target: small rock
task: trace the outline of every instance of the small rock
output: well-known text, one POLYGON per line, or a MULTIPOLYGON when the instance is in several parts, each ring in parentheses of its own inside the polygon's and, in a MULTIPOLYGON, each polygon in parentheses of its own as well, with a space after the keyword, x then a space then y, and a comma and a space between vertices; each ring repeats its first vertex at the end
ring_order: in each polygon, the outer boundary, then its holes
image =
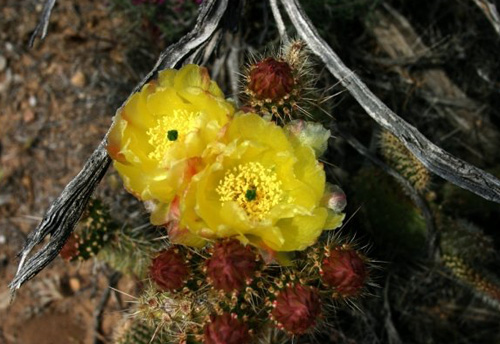
POLYGON ((33 96, 30 96, 28 101, 30 106, 33 107, 35 107, 37 105, 37 101, 36 97, 32 95, 33 96))
POLYGON ((5 69, 7 65, 7 61, 6 58, 2 55, 0 55, 0 72, 3 72, 5 69))
POLYGON ((78 278, 74 277, 71 277, 69 281, 69 285, 74 294, 75 293, 81 289, 81 284, 78 278))
POLYGON ((35 118, 35 114, 32 110, 28 109, 24 111, 23 118, 23 119, 25 123, 29 123, 33 121, 35 118))
POLYGON ((3 244, 7 243, 6 242, 6 238, 5 235, 1 234, 3 235, 0 235, 0 245, 3 244))
POLYGON ((85 86, 86 82, 86 80, 85 76, 82 71, 77 71, 71 78, 71 83, 73 86, 81 88, 85 86))
POLYGON ((22 83, 24 79, 23 78, 20 74, 14 74, 12 80, 15 83, 22 83))

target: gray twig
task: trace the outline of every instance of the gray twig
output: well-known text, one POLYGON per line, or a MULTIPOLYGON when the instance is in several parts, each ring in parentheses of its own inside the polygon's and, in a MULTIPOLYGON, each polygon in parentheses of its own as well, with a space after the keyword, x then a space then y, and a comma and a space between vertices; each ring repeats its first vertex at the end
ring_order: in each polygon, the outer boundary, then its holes
POLYGON ((239 88, 240 82, 239 78, 241 74, 240 71, 240 61, 241 41, 241 36, 237 33, 232 36, 232 45, 229 53, 227 57, 226 64, 229 76, 229 80, 231 89, 232 97, 237 106, 239 106, 238 96, 240 87, 239 88))
POLYGON ((44 5, 40 19, 33 33, 30 38, 29 43, 29 48, 33 47, 34 42, 37 36, 40 36, 41 41, 46 37, 49 23, 51 14, 54 6, 57 0, 46 0, 44 5))
POLYGON ((297 0, 282 0, 282 3, 298 33, 307 43, 310 49, 322 59, 328 69, 342 84, 377 123, 400 139, 403 143, 429 170, 447 180, 484 198, 495 202, 500 203, 500 180, 486 172, 452 155, 431 142, 414 127, 402 119, 386 106, 379 98, 375 96, 353 71, 348 68, 331 48, 319 35, 317 31, 304 12, 297 0))
POLYGON ((385 316, 384 322, 388 338, 388 342, 391 344, 398 344, 403 343, 399 334, 392 320, 392 314, 390 306, 389 293, 389 286, 391 275, 390 273, 386 278, 386 282, 384 288, 384 306, 385 316))
POLYGON ((487 0, 473 0, 476 5, 480 8, 488 20, 491 24, 498 35, 500 36, 500 16, 496 7, 495 4, 494 4, 487 0))
POLYGON ((109 276, 109 280, 108 287, 104 291, 99 302, 94 311, 94 344, 104 344, 105 342, 103 333, 102 328, 102 322, 103 318, 104 310, 107 305, 112 291, 117 285, 121 277, 121 273, 115 271, 109 276))
MULTIPOLYGON (((20 261, 16 275, 9 286, 13 294, 24 283, 33 277, 52 261, 57 255, 76 225, 91 195, 103 177, 110 163, 106 150, 107 138, 107 133, 104 138, 88 160, 80 172, 65 188, 60 195, 52 204, 45 215, 42 221, 35 230, 31 232, 20 254, 20 261), (28 256, 34 247, 50 234, 50 241, 34 255, 28 259, 28 256)), ((159 70, 165 68, 172 68, 176 66, 193 51, 212 36, 228 6, 228 0, 205 0, 201 6, 195 27, 175 44, 170 46, 162 52, 154 67, 135 88, 131 95, 142 88, 155 74, 159 70)))
POLYGON ((286 31, 286 27, 285 25, 278 6, 277 0, 269 0, 270 5, 272 12, 275 21, 282 41, 285 45, 289 44, 290 41, 286 31))

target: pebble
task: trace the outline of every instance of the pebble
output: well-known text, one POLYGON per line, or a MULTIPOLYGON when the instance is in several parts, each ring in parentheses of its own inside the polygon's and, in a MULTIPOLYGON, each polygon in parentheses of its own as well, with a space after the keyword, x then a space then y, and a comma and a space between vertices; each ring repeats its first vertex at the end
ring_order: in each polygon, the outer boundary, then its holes
POLYGON ((26 109, 23 115, 23 119, 25 123, 29 123, 33 122, 35 118, 35 114, 32 110, 28 109, 26 109))
POLYGON ((74 277, 71 277, 69 281, 69 285, 71 289, 73 292, 74 293, 81 289, 81 284, 78 278, 74 277))
POLYGON ((30 96, 28 101, 30 106, 33 107, 35 107, 37 105, 37 101, 36 97, 32 95, 33 96, 30 96))
POLYGON ((77 71, 71 78, 71 83, 72 85, 80 88, 85 86, 86 82, 86 80, 85 76, 82 71, 77 71))

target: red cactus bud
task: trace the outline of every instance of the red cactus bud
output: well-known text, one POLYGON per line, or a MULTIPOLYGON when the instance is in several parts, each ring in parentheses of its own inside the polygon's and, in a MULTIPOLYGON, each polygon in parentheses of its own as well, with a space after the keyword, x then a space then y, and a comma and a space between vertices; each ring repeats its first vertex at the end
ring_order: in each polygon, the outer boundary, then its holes
POLYGON ((291 92, 295 84, 295 82, 290 65, 286 62, 277 60, 271 57, 269 57, 259 62, 252 66, 248 76, 249 81, 248 88, 254 94, 257 99, 269 99, 274 101, 282 98, 291 92))
POLYGON ((368 276, 366 264, 356 250, 348 249, 338 247, 331 250, 323 260, 321 268, 321 273, 323 282, 332 287, 334 287, 336 292, 343 297, 355 296, 359 294, 368 276))
POLYGON ((270 316, 278 323, 278 327, 284 329, 293 334, 298 335, 303 334, 314 326, 316 322, 316 318, 321 314, 321 307, 320 298, 317 289, 310 287, 297 284, 289 286, 279 292, 273 304, 273 309, 270 316))
POLYGON ((207 275, 215 288, 226 292, 230 292, 241 289, 245 286, 246 282, 254 276, 257 265, 257 258, 256 254, 250 246, 244 246, 237 240, 232 239, 219 242, 215 244, 211 258, 206 261, 207 275))
POLYGON ((239 320, 235 314, 225 313, 221 315, 212 315, 209 322, 204 325, 204 344, 243 344, 248 343, 250 339, 250 335, 248 327, 245 323, 239 320))
POLYGON ((59 253, 62 258, 69 261, 75 259, 78 255, 79 250, 78 249, 78 238, 76 234, 72 233, 59 253))
POLYGON ((178 251, 176 248, 170 248, 162 252, 155 258, 153 260, 150 269, 150 276, 157 285, 164 290, 171 291, 176 290, 181 288, 189 275, 189 270, 182 255, 178 251))

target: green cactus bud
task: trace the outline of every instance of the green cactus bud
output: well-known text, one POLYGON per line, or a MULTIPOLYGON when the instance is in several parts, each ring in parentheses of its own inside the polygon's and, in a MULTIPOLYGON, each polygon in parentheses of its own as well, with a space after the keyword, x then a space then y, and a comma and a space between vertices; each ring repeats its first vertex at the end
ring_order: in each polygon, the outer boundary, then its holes
POLYGON ((430 172, 404 145, 399 139, 387 131, 382 131, 379 140, 381 152, 388 164, 392 167, 406 179, 410 182, 417 191, 422 193, 424 191, 429 188, 431 177, 430 172))

